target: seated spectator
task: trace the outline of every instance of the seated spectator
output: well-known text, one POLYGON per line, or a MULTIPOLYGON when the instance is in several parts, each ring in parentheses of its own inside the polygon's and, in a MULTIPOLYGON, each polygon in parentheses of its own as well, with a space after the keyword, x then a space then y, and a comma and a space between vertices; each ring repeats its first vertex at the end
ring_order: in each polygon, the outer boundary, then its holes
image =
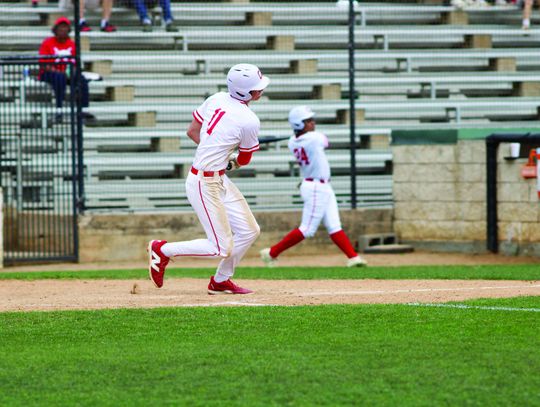
MULTIPOLYGON (((85 11, 86 7, 93 9, 96 9, 101 6, 102 10, 102 17, 100 27, 101 31, 106 32, 114 32, 118 29, 109 22, 112 12, 113 0, 79 0, 79 26, 81 32, 87 32, 92 30, 85 18, 85 11)), ((66 0, 59 0, 59 7, 63 9, 68 9, 73 5, 72 1, 66 0)))
MULTIPOLYGON (((38 78, 40 80, 49 83, 53 89, 56 101, 56 106, 58 110, 56 118, 58 123, 62 121, 62 115, 60 109, 62 108, 65 97, 67 85, 73 72, 70 72, 74 59, 72 58, 75 54, 75 44, 68 35, 71 30, 71 25, 70 20, 66 17, 60 17, 56 21, 52 28, 54 36, 46 38, 42 43, 39 50, 39 55, 55 56, 55 58, 44 58, 40 59, 40 70, 38 78), (57 62, 67 62, 63 64, 57 62)), ((81 75, 81 101, 82 107, 89 107, 89 96, 88 81, 81 75)), ((88 113, 82 113, 85 120, 92 120, 96 118, 88 113)))
MULTIPOLYGON (((531 12, 533 4, 533 0, 524 0, 523 12, 522 21, 522 29, 527 31, 530 27, 530 20, 531 12)), ((540 7, 540 0, 537 0, 537 3, 540 7)))
MULTIPOLYGON (((148 32, 152 32, 152 21, 148 15, 147 6, 146 8, 145 0, 133 0, 133 4, 135 8, 140 19, 141 23, 143 27, 143 31, 148 32)), ((173 19, 172 15, 171 10, 170 0, 159 0, 160 5, 162 9, 163 19, 165 23, 165 27, 166 31, 171 32, 175 32, 179 30, 173 25, 173 19)))

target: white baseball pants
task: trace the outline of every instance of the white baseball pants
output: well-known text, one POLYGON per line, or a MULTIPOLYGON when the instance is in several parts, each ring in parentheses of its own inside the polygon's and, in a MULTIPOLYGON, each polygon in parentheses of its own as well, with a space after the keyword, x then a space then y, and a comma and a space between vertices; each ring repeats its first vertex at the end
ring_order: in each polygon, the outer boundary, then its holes
POLYGON ((211 177, 204 177, 201 170, 197 175, 190 172, 186 181, 186 191, 188 199, 206 233, 207 238, 181 242, 168 243, 161 248, 162 252, 169 257, 187 256, 202 257, 223 257, 216 272, 221 276, 230 278, 234 273, 236 267, 249 248, 260 234, 260 228, 243 195, 226 175, 220 176, 216 173, 211 177))
POLYGON ((301 224, 299 228, 302 233, 305 237, 312 237, 316 232, 321 222, 323 222, 329 234, 332 234, 342 229, 341 225, 336 197, 334 191, 329 183, 321 183, 317 180, 311 181, 304 180, 301 185, 300 190, 304 204, 301 224))

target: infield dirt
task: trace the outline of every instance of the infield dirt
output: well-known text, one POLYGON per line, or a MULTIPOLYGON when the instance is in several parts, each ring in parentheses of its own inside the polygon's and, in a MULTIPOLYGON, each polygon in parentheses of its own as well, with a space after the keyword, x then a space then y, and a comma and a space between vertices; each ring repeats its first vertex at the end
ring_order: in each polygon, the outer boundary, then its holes
MULTIPOLYGON (((435 302, 459 301, 477 298, 497 298, 529 295, 540 296, 540 281, 446 280, 243 280, 240 271, 235 282, 254 290, 255 294, 210 296, 206 293, 207 279, 166 279, 163 289, 156 289, 149 280, 37 280, 33 281, 5 280, 0 282, 0 311, 61 310, 123 308, 148 308, 168 306, 213 306, 308 305, 331 304, 435 302), (133 290, 135 283, 138 289, 133 290)), ((476 255, 441 253, 409 253, 397 255, 371 255, 365 256, 371 266, 477 264, 511 264, 540 263, 539 259, 486 254, 476 255)), ((4 272, 62 270, 146 268, 146 264, 70 264, 5 268, 4 272)), ((326 256, 293 257, 283 256, 280 260, 280 266, 343 266, 345 261, 342 255, 326 256)), ((174 267, 215 267, 217 261, 183 260, 172 265, 174 267)), ((242 266, 261 266, 260 259, 248 258, 242 262, 242 266)))
POLYGON ((199 279, 168 279, 162 289, 156 289, 148 280, 47 280, 27 281, 7 280, 0 283, 0 311, 67 310, 122 308, 149 308, 169 306, 239 306, 284 305, 288 306, 329 304, 388 303, 406 303, 413 302, 430 303, 466 300, 476 298, 495 298, 531 295, 540 295, 540 281, 428 280, 237 280, 243 285, 255 290, 255 293, 248 295, 227 295, 211 296, 206 293, 207 280, 199 279), (138 294, 131 294, 135 282, 139 286, 138 294))

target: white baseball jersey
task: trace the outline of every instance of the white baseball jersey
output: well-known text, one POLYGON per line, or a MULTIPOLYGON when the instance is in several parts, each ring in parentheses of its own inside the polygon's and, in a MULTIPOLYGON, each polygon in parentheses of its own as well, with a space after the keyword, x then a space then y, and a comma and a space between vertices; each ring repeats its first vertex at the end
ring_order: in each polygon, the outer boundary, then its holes
POLYGON ((330 178, 330 168, 324 150, 329 145, 327 137, 323 134, 316 131, 312 131, 304 134, 298 137, 295 136, 291 137, 288 143, 288 147, 295 157, 300 166, 303 177, 328 181, 330 178))
POLYGON ((193 164, 198 170, 211 171, 218 171, 227 168, 229 156, 237 149, 241 152, 253 152, 259 149, 258 135, 260 127, 260 121, 246 103, 233 98, 227 92, 219 92, 210 97, 198 108, 193 112, 193 116, 202 126, 200 133, 200 142, 197 148, 193 164))
POLYGON ((300 167, 304 180, 300 188, 302 198, 304 202, 302 218, 302 224, 298 227, 305 237, 312 237, 316 232, 322 220, 329 234, 337 233, 341 228, 337 201, 333 190, 329 182, 330 178, 330 167, 324 150, 329 146, 327 137, 320 132, 312 131, 298 137, 294 136, 289 140, 288 147, 295 157, 300 167))

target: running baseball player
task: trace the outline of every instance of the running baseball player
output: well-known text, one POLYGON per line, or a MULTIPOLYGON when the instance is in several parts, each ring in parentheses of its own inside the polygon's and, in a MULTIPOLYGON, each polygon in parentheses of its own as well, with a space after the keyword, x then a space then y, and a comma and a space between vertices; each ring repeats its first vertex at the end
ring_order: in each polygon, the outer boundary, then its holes
POLYGON ((348 237, 342 229, 335 195, 330 183, 330 167, 324 151, 329 145, 327 137, 322 133, 315 131, 316 124, 314 118, 315 114, 309 107, 299 106, 292 109, 289 114, 289 122, 295 134, 289 139, 288 146, 300 166, 303 179, 300 189, 302 198, 304 202, 301 225, 287 234, 282 240, 270 248, 263 249, 260 253, 262 259, 267 266, 271 267, 275 266, 277 258, 282 252, 315 234, 322 220, 332 240, 348 257, 347 267, 354 267, 367 266, 367 263, 356 252, 352 246, 348 237))
POLYGON ((225 169, 233 169, 249 164, 253 153, 259 149, 258 135, 260 127, 260 120, 249 107, 249 103, 258 100, 270 81, 256 66, 249 64, 237 64, 230 69, 227 76, 228 92, 219 92, 209 97, 193 113, 193 119, 186 134, 198 145, 190 172, 186 180, 186 189, 187 197, 206 233, 205 239, 169 243, 164 240, 153 240, 148 243, 149 265, 149 275, 156 287, 162 288, 165 270, 170 258, 187 256, 202 257, 218 257, 222 259, 214 276, 211 277, 208 287, 208 294, 250 294, 251 290, 240 287, 231 281, 236 267, 248 249, 259 235, 260 229, 243 195, 225 173, 225 169))

